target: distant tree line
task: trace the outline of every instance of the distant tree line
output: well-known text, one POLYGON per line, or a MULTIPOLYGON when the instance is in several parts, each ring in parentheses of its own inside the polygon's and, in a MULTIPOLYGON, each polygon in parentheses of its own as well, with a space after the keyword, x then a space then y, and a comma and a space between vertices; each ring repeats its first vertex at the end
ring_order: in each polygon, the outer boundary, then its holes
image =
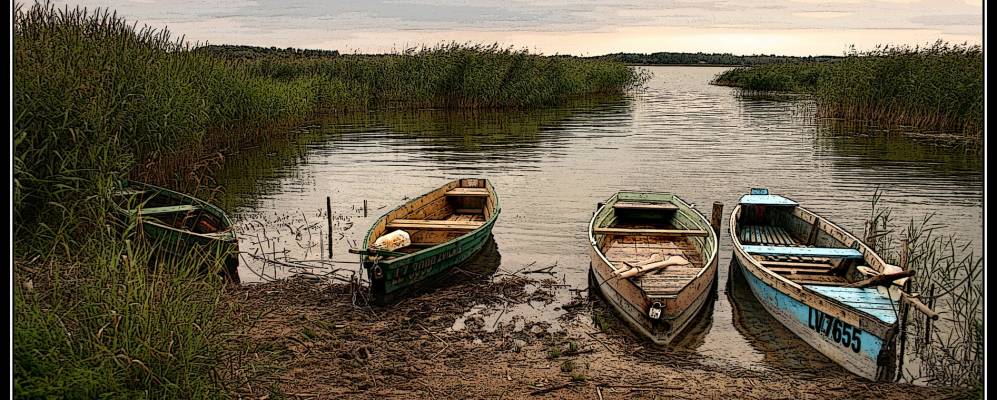
POLYGON ((285 48, 269 47, 261 47, 242 45, 208 45, 197 48, 196 51, 205 53, 217 57, 231 59, 255 59, 265 57, 271 57, 275 56, 293 58, 308 58, 335 57, 340 55, 339 50, 302 49, 290 47, 285 48))
POLYGON ((770 55, 754 55, 740 56, 727 53, 701 53, 657 52, 655 53, 615 53, 599 56, 593 58, 615 61, 627 64, 656 65, 694 65, 698 64, 715 65, 736 65, 743 66, 779 63, 808 62, 815 62, 828 61, 840 58, 835 56, 811 56, 801 57, 770 55))

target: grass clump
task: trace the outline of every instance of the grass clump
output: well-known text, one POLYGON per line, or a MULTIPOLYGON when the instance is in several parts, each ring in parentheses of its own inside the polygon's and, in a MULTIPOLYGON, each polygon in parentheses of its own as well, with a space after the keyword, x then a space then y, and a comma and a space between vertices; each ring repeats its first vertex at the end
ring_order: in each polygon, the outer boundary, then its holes
POLYGON ((93 259, 80 263, 59 263, 33 268, 21 262, 14 263, 18 275, 14 286, 13 383, 15 396, 25 398, 216 398, 224 393, 218 376, 227 372, 220 369, 225 333, 229 331, 220 298, 222 282, 216 277, 205 277, 190 259, 168 261, 150 269, 151 248, 121 240, 108 239, 100 245, 86 249, 93 259))
POLYGON ((811 92, 817 98, 819 115, 828 117, 871 120, 912 126, 922 129, 956 133, 965 138, 978 141, 982 137, 983 121, 983 59, 981 46, 954 45, 939 41, 931 45, 922 47, 886 46, 867 52, 855 52, 845 57, 827 62, 783 63, 731 69, 718 75, 712 83, 719 85, 734 86, 747 90, 811 92))

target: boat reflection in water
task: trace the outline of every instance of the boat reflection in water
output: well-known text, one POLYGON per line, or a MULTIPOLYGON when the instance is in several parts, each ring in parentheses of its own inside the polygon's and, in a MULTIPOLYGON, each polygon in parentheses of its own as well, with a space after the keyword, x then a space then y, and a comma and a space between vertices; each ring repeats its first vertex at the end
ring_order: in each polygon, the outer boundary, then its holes
POLYGON ((763 363, 772 368, 779 369, 794 369, 820 372, 824 377, 829 374, 851 376, 848 372, 825 356, 804 342, 770 315, 753 295, 743 274, 736 262, 732 260, 729 269, 727 293, 728 300, 732 304, 733 324, 736 330, 741 333, 754 348, 763 355, 763 363))

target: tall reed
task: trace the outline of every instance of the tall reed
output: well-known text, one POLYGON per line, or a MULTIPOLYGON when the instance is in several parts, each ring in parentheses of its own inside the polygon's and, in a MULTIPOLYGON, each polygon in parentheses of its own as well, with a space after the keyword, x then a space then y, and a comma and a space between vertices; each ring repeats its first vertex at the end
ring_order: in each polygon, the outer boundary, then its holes
POLYGON ((983 348, 983 259, 970 250, 971 242, 961 243, 951 235, 941 235, 935 232, 943 226, 935 221, 932 213, 920 219, 911 219, 901 230, 892 224, 891 209, 881 205, 879 190, 873 196, 870 218, 866 225, 866 243, 874 247, 888 263, 899 265, 902 251, 906 251, 908 269, 916 271, 910 289, 923 302, 934 308, 941 315, 941 319, 933 323, 925 316, 911 309, 910 319, 906 327, 907 347, 921 364, 919 369, 902 371, 906 378, 923 379, 941 385, 964 386, 978 390, 982 388, 984 355, 983 348))
POLYGON ((818 102, 818 114, 827 117, 874 120, 957 134, 976 141, 981 138, 983 125, 983 59, 981 46, 954 45, 939 41, 923 47, 884 46, 868 52, 854 52, 842 58, 820 63, 789 63, 762 65, 746 68, 735 68, 719 74, 714 80, 716 85, 734 86, 749 90, 771 90, 809 92, 814 94, 818 102))
POLYGON ((620 93, 642 82, 644 75, 619 63, 538 55, 495 45, 447 44, 379 56, 347 55, 287 57, 277 55, 238 59, 220 56, 214 51, 195 48, 165 30, 135 27, 107 9, 62 8, 36 3, 29 7, 17 4, 14 13, 14 214, 18 247, 37 253, 69 253, 74 240, 74 226, 93 217, 80 214, 101 197, 92 182, 130 175, 176 186, 202 179, 204 170, 196 168, 230 149, 260 143, 318 111, 362 110, 374 107, 444 108, 542 107, 593 94, 620 93))

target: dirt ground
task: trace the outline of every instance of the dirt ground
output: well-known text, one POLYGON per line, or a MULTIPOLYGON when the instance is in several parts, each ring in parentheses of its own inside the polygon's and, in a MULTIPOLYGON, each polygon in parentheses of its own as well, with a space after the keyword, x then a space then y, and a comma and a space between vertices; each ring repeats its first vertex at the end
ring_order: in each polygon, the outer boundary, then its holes
POLYGON ((927 388, 907 384, 871 383, 854 376, 795 370, 752 370, 707 360, 692 352, 670 350, 641 342, 610 316, 600 301, 583 296, 561 306, 566 312, 558 321, 559 329, 551 329, 550 323, 496 318, 494 325, 469 310, 485 308, 493 316, 518 305, 552 304, 554 282, 507 274, 473 282, 465 282, 405 300, 390 307, 367 307, 362 291, 347 283, 296 278, 230 289, 225 297, 243 323, 228 355, 234 391, 244 398, 468 398, 487 399, 520 398, 574 398, 597 399, 648 398, 706 399, 723 398, 770 399, 878 398, 886 399, 959 398, 965 394, 950 388, 927 388))

